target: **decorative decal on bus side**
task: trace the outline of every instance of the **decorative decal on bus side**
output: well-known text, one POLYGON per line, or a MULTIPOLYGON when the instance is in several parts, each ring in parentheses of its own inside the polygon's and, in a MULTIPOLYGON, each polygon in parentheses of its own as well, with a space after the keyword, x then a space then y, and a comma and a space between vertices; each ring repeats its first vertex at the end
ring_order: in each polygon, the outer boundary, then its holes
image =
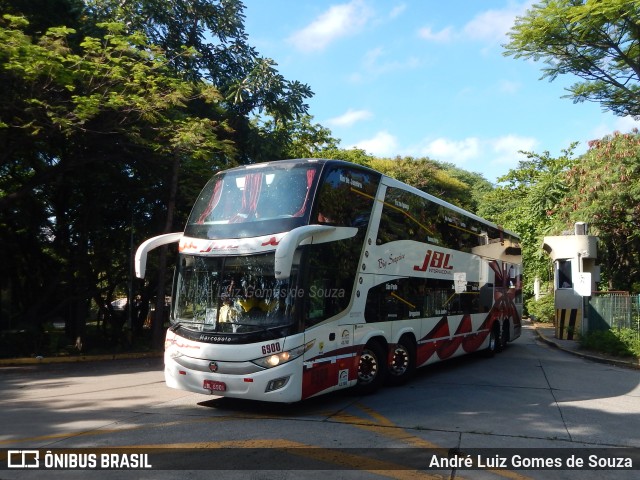
POLYGON ((429 273, 447 274, 452 275, 453 266, 449 265, 452 258, 451 254, 429 249, 426 253, 422 266, 415 265, 412 270, 425 272, 427 269, 429 273))
POLYGON ((378 260, 378 267, 381 269, 385 269, 390 266, 394 265, 399 262, 405 258, 405 254, 400 254, 394 255, 396 254, 390 253, 388 259, 380 258, 378 260))
POLYGON ((341 387, 346 387, 348 384, 349 369, 344 369, 339 371, 338 376, 338 386, 341 387))
POLYGON ((274 236, 267 241, 261 243, 261 246, 276 246, 281 242, 274 236))
POLYGON ((272 251, 274 247, 278 246, 283 235, 271 235, 267 237, 262 237, 242 239, 233 239, 213 240, 193 238, 182 238, 179 245, 179 252, 184 253, 216 253, 221 252, 248 253, 272 251))
POLYGON ((206 240, 191 238, 185 238, 183 237, 180 242, 178 248, 179 252, 208 252, 211 248, 211 240, 206 240))

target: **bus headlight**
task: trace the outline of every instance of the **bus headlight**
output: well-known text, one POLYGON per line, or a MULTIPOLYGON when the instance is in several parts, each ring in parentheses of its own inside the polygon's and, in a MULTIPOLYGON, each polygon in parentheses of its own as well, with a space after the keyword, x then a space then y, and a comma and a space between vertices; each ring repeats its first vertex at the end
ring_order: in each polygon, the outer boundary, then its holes
POLYGON ((253 363, 264 368, 272 368, 295 359, 302 355, 314 345, 315 341, 314 339, 306 344, 286 351, 252 360, 253 363))

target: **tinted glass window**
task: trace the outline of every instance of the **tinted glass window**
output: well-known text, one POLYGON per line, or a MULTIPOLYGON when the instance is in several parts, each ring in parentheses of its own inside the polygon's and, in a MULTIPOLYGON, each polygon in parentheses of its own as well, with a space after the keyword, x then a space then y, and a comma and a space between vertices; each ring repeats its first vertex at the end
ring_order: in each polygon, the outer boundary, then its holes
POLYGON ((215 176, 204 188, 196 201, 188 221, 185 235, 202 238, 230 238, 251 237, 290 230, 307 223, 317 180, 319 167, 314 164, 284 162, 282 163, 229 171, 215 176))
POLYGON ((451 209, 408 191, 391 187, 387 187, 377 241, 379 245, 398 240, 410 240, 437 245, 450 249, 476 254, 491 258, 501 258, 505 255, 520 256, 518 240, 501 230, 462 213, 451 209), (493 244, 491 248, 486 247, 493 244))
POLYGON ((365 315, 366 322, 378 322, 413 319, 447 315, 456 315, 488 312, 493 302, 493 288, 492 284, 485 284, 481 288, 477 282, 467 282, 465 292, 456 292, 452 281, 435 279, 411 277, 391 280, 376 286, 368 291, 365 315))
POLYGON ((368 172, 341 166, 332 168, 325 176, 318 190, 316 207, 310 223, 315 223, 354 227, 367 227, 378 185, 379 176, 368 172))
POLYGON ((343 166, 334 167, 326 173, 318 189, 317 200, 310 223, 316 223, 359 228, 355 237, 340 241, 305 246, 306 272, 306 311, 305 325, 309 327, 333 316, 346 309, 351 299, 361 254, 379 180, 379 175, 343 166))

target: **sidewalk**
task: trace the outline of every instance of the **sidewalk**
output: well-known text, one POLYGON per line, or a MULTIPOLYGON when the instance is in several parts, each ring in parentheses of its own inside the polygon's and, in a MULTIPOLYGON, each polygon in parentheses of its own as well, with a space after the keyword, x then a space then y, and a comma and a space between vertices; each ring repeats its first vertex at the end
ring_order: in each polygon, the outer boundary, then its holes
POLYGON ((44 357, 42 356, 23 358, 16 358, 0 359, 0 367, 33 365, 59 363, 71 363, 93 361, 103 361, 129 359, 150 358, 159 358, 163 356, 163 352, 125 352, 121 353, 88 355, 80 354, 76 355, 44 357))
POLYGON ((561 350, 593 361, 631 368, 640 369, 640 361, 637 359, 616 357, 598 352, 583 349, 578 341, 561 339, 555 338, 555 329, 552 325, 539 323, 531 323, 538 337, 544 342, 561 350))

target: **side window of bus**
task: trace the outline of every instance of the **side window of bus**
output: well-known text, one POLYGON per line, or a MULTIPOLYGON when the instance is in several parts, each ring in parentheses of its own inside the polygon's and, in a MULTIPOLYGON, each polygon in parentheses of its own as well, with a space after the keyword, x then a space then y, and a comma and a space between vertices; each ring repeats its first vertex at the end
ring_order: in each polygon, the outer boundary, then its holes
POLYGON ((365 309, 365 320, 369 323, 419 318, 424 316, 425 280, 413 277, 392 280, 376 286, 370 289, 368 293, 365 309))
POLYGON ((386 193, 377 240, 378 245, 399 240, 413 240, 427 243, 440 244, 440 234, 437 223, 438 214, 437 205, 419 196, 397 188, 388 187, 386 193))
POLYGON ((448 248, 470 253, 473 249, 486 243, 486 227, 483 229, 481 224, 475 220, 467 217, 457 212, 448 211, 443 207, 441 207, 440 218, 440 229, 443 234, 443 244, 448 248))
MULTIPOLYGON (((424 279, 412 277, 392 280, 376 286, 369 290, 365 310, 365 320, 369 323, 411 319, 417 318, 440 317, 446 315, 457 315, 478 313, 490 311, 492 299, 481 298, 482 291, 477 283, 468 283, 466 292, 456 293, 450 280, 424 279)), ((492 289, 487 292, 492 296, 492 289)))
POLYGON ((304 281, 306 286, 304 315, 305 329, 310 327, 339 313, 348 307, 353 289, 359 256, 351 253, 353 249, 353 239, 306 246, 308 254, 308 264, 304 281))
POLYGON ((326 175, 319 188, 316 209, 313 218, 317 223, 353 227, 367 227, 377 189, 379 177, 364 171, 342 167, 336 167, 326 175))
POLYGON ((307 246, 308 262, 307 274, 304 281, 307 289, 305 315, 305 327, 309 327, 329 318, 346 309, 350 301, 363 243, 363 235, 368 224, 380 177, 368 172, 339 166, 328 172, 319 186, 318 197, 312 218, 321 224, 355 227, 363 227, 355 237, 340 241, 307 246))

